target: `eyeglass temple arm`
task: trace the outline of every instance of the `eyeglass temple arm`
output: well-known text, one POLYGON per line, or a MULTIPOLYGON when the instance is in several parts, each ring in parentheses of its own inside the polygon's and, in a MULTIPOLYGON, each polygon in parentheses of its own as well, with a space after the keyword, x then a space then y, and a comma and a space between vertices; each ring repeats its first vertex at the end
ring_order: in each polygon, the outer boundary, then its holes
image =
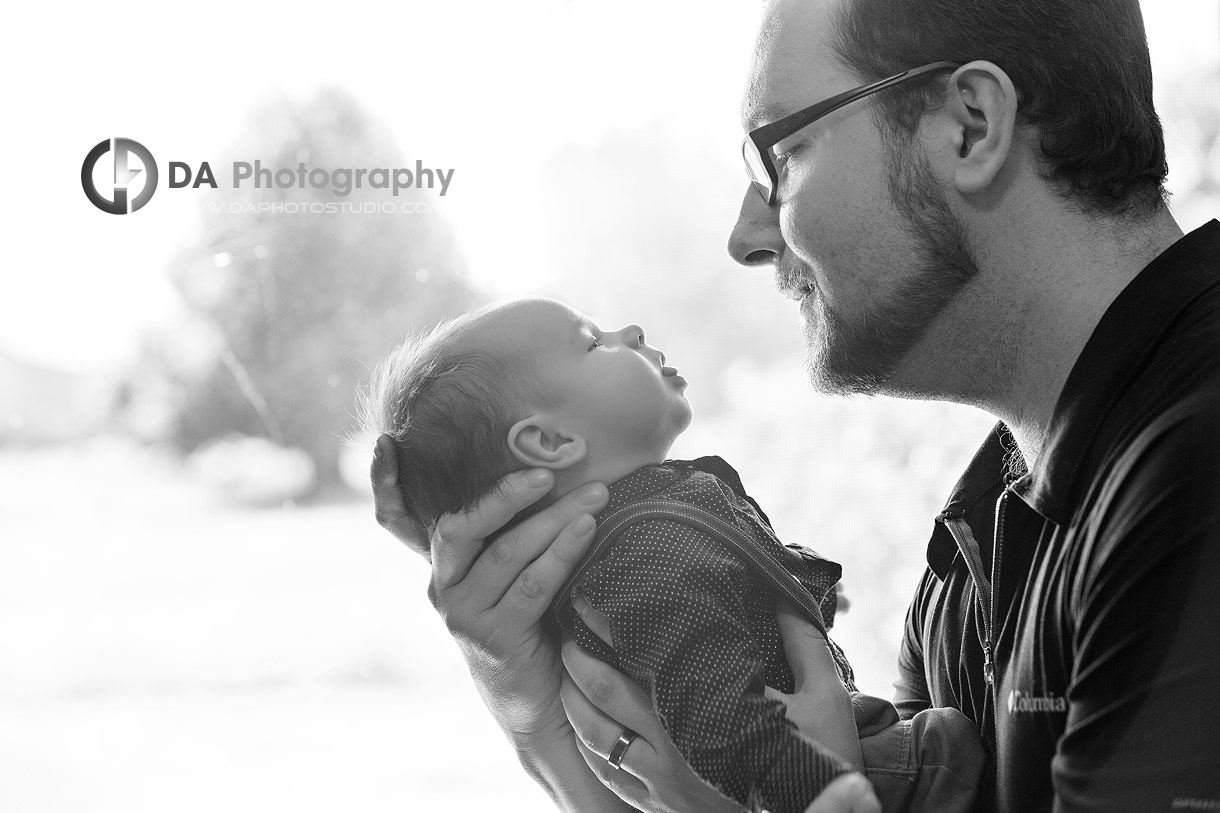
POLYGON ((830 98, 809 108, 797 112, 762 127, 750 133, 751 138, 760 149, 768 149, 785 136, 772 140, 774 133, 793 133, 810 123, 845 105, 890 86, 903 82, 934 71, 960 67, 956 62, 940 61, 909 70, 830 98))

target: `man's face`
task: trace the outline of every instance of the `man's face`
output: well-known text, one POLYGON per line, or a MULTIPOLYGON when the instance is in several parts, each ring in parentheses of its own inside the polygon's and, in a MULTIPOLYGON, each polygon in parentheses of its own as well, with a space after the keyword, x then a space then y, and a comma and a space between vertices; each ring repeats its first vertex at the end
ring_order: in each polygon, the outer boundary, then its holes
MULTIPOLYGON (((919 389, 920 338, 976 273, 963 231, 918 144, 889 146, 875 125, 874 96, 844 107, 775 145, 780 180, 776 205, 768 208, 755 189, 748 188, 728 247, 734 258, 745 265, 773 265, 779 290, 799 301, 806 334, 808 371, 815 387, 829 393, 857 392, 906 394, 919 389)), ((766 12, 743 107, 747 131, 863 82, 837 63, 830 45, 833 8, 840 0, 772 0, 766 12)))
POLYGON ((553 299, 522 300, 506 306, 501 317, 501 334, 531 358, 541 389, 554 399, 545 409, 563 431, 584 437, 592 456, 603 450, 662 459, 676 438, 691 422, 691 409, 685 395, 687 383, 674 367, 666 365, 664 353, 648 345, 642 328, 632 324, 614 331, 604 331, 586 316, 553 299))

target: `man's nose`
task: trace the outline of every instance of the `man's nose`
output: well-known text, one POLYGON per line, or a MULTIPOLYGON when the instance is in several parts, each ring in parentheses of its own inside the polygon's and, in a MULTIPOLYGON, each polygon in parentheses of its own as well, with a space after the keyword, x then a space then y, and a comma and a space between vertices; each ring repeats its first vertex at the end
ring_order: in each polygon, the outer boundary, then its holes
POLYGON ((784 244, 778 221, 778 207, 768 206, 751 184, 746 190, 738 217, 728 240, 728 250, 733 259, 745 266, 773 265, 783 253, 784 244))

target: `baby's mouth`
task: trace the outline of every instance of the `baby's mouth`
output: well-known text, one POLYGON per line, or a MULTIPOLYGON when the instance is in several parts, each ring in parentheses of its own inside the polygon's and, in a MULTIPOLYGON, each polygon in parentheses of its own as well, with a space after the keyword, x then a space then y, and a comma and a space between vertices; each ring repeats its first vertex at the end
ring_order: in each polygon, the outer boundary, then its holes
POLYGON ((677 368, 663 365, 661 369, 662 375, 666 377, 674 376, 678 374, 677 368))

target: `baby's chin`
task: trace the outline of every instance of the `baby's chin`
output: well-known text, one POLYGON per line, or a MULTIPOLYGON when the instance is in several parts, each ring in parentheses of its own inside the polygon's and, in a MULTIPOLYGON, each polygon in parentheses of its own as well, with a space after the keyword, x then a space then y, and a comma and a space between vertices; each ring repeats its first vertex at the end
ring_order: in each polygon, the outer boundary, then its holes
POLYGON ((669 441, 666 450, 666 454, 668 457, 668 451, 681 435, 690 427, 693 417, 693 411, 690 407, 689 403, 686 403, 685 409, 680 411, 676 416, 675 424, 669 437, 669 441))

